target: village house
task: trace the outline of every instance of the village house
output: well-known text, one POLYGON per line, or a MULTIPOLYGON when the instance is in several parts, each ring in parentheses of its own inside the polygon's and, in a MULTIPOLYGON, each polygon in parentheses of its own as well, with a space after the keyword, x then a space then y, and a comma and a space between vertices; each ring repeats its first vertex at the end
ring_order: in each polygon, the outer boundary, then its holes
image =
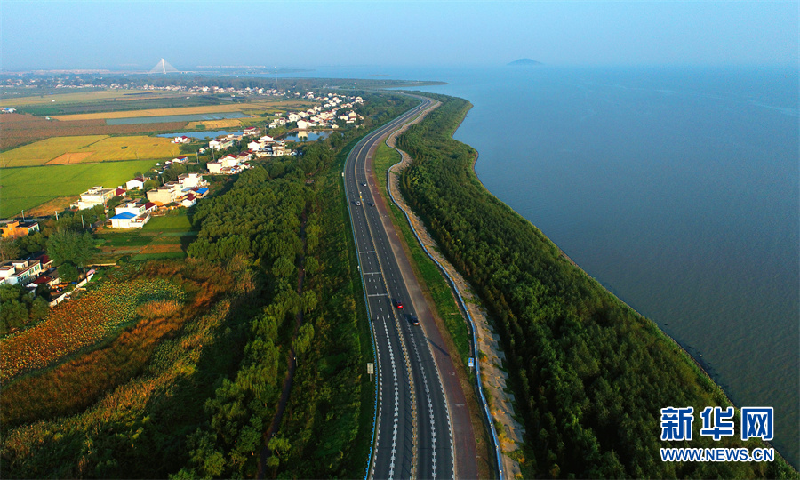
POLYGON ((4 283, 13 285, 17 284, 26 285, 34 280, 42 270, 42 263, 38 260, 10 260, 0 265, 0 279, 4 283))
POLYGON ((190 173, 184 173, 179 175, 178 181, 183 189, 191 189, 202 185, 206 185, 207 183, 203 178, 202 174, 192 172, 190 173))
POLYGON ((144 187, 144 178, 140 177, 133 179, 126 182, 125 187, 127 190, 136 189, 140 189, 144 187))
POLYGON ((249 127, 244 129, 243 135, 246 136, 256 136, 260 134, 260 130, 256 127, 249 127))
POLYGON ((126 204, 120 205, 115 208, 115 215, 109 219, 112 228, 128 229, 133 228, 141 228, 149 221, 150 217, 146 204, 132 202, 126 204))
POLYGON ((193 193, 189 193, 186 197, 186 198, 181 201, 181 204, 186 207, 190 207, 196 204, 196 197, 193 193))
POLYGON ((185 136, 180 136, 176 137, 175 136, 171 143, 188 143, 192 142, 190 137, 183 135, 185 136))
POLYGON ((233 146, 233 139, 224 138, 222 139, 217 139, 209 141, 209 147, 216 150, 220 150, 227 149, 233 146))
POLYGON ((76 204, 78 209, 81 210, 91 208, 98 205, 106 206, 108 201, 115 196, 116 189, 110 188, 105 188, 98 186, 89 189, 85 192, 81 194, 80 199, 76 204))
POLYGON ((169 182, 161 187, 147 191, 147 197, 149 201, 157 205, 164 205, 172 203, 178 198, 180 197, 181 191, 181 185, 177 182, 169 182))
POLYGON ((43 285, 48 285, 52 286, 60 283, 60 276, 58 270, 52 267, 52 261, 45 253, 34 259, 40 262, 41 266, 41 272, 38 277, 29 284, 34 286, 43 285))
POLYGON ((39 227, 38 222, 30 221, 10 220, 0 227, 2 230, 2 237, 15 237, 26 236, 34 232, 39 231, 39 227))

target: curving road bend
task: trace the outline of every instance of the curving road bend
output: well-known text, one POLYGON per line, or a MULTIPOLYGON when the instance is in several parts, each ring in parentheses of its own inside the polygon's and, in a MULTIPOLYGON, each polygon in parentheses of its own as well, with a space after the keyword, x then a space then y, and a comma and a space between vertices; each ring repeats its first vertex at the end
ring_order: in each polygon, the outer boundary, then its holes
POLYGON ((444 389, 425 334, 421 326, 412 324, 410 317, 417 314, 381 218, 381 210, 376 205, 377 193, 373 196, 368 168, 374 148, 390 133, 433 104, 432 99, 416 97, 421 100, 420 104, 389 123, 370 133, 355 146, 348 156, 344 173, 345 188, 367 302, 376 347, 379 403, 373 455, 369 476, 375 478, 454 478, 453 442, 450 415, 444 389), (402 302, 404 309, 397 308, 397 302, 402 302))

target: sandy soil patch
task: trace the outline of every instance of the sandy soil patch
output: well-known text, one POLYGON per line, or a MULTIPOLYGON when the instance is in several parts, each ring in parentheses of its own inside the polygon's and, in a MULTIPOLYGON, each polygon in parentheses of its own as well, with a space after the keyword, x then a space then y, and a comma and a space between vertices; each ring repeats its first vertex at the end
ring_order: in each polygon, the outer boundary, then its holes
POLYGON ((93 155, 96 152, 90 151, 77 153, 79 152, 66 153, 59 156, 53 159, 45 164, 72 164, 81 163, 85 159, 93 155))

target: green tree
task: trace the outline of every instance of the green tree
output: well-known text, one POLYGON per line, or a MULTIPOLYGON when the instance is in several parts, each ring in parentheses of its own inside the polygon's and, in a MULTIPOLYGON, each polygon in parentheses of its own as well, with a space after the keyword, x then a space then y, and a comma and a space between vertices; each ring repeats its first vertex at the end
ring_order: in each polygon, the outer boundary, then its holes
POLYGON ((299 328, 298 336, 294 339, 293 343, 293 347, 296 355, 298 356, 302 355, 307 351, 310 346, 314 336, 314 329, 313 325, 309 324, 304 324, 299 328))
POLYGON ((58 267, 59 276, 62 282, 71 282, 76 281, 79 277, 79 273, 77 269, 73 263, 69 262, 65 262, 58 267))
POLYGON ((149 179, 144 182, 143 189, 146 192, 159 186, 159 182, 157 180, 153 179, 149 179))
POLYGON ((0 261, 5 261, 7 260, 19 258, 21 249, 19 243, 15 238, 11 237, 4 237, 0 239, 0 261))
POLYGON ((93 252, 93 243, 91 234, 84 232, 83 234, 68 230, 60 230, 53 233, 47 241, 46 248, 48 255, 57 267, 66 262, 70 262, 76 266, 83 267, 87 264, 93 252))

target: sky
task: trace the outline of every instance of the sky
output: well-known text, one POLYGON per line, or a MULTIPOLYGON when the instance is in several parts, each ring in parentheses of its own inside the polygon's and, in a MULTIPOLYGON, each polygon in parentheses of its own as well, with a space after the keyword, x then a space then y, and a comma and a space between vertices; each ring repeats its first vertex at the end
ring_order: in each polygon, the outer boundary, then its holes
POLYGON ((84 1, 80 2, 1 0, 0 5, 0 68, 5 71, 37 69, 151 69, 162 57, 177 68, 189 70, 199 66, 262 66, 284 68, 311 68, 325 66, 382 66, 421 67, 498 66, 520 58, 536 59, 548 65, 623 66, 633 65, 798 66, 798 23, 800 0, 777 2, 665 1, 530 1, 526 2, 452 1, 289 1, 84 1))

